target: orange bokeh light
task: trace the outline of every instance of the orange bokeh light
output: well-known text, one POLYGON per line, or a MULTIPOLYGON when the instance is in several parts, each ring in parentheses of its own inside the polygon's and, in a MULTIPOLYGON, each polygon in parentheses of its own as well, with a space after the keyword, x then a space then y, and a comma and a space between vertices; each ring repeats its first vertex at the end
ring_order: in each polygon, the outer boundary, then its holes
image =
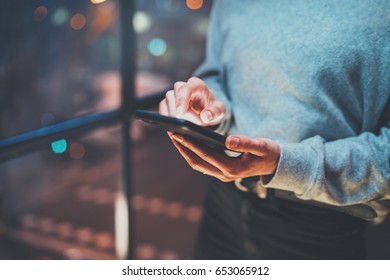
POLYGON ((47 8, 43 6, 41 6, 37 7, 34 11, 34 12, 33 16, 36 21, 41 21, 47 16, 48 10, 47 8))
POLYGON ((84 157, 85 153, 85 149, 83 145, 78 143, 74 143, 70 146, 69 151, 71 158, 76 159, 80 159, 84 157))
POLYGON ((97 32, 102 32, 106 30, 111 27, 114 23, 117 16, 116 5, 113 3, 108 2, 98 6, 97 7, 93 12, 93 16, 92 20, 90 24, 93 30, 97 32))
POLYGON ((186 4, 189 9, 196 10, 200 9, 203 5, 203 0, 186 0, 186 4))
POLYGON ((79 13, 73 15, 71 19, 70 20, 70 24, 71 28, 75 30, 79 30, 83 28, 85 26, 86 22, 86 17, 83 15, 79 13))

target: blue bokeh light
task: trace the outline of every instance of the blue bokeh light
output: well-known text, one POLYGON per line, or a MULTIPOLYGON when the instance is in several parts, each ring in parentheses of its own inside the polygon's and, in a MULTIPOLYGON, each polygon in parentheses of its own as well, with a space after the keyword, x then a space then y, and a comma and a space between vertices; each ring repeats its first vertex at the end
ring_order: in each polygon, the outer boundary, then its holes
POLYGON ((155 38, 151 40, 148 45, 148 49, 150 53, 151 54, 155 56, 161 56, 166 52, 167 48, 167 44, 164 39, 159 38, 155 38))

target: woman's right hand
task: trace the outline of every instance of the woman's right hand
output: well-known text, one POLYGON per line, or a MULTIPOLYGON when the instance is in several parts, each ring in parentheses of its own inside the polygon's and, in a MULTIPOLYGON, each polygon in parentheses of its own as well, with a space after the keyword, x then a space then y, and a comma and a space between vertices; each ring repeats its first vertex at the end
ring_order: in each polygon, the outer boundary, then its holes
POLYGON ((186 82, 176 82, 174 85, 174 89, 167 92, 165 98, 159 103, 159 114, 185 119, 202 126, 212 126, 220 124, 224 117, 226 112, 225 104, 216 99, 214 95, 204 82, 200 78, 192 77, 186 82))

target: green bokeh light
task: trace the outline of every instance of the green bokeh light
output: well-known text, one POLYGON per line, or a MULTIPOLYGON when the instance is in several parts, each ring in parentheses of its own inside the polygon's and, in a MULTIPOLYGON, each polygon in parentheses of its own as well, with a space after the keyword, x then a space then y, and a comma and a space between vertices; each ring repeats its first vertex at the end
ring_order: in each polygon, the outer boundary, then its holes
POLYGON ((65 152, 67 148, 67 141, 65 139, 61 139, 56 141, 55 141, 51 143, 51 147, 53 152, 57 154, 61 154, 65 152))
POLYGON ((52 16, 52 20, 55 25, 62 25, 66 23, 68 21, 69 17, 69 13, 66 9, 62 8, 58 8, 53 14, 52 16))

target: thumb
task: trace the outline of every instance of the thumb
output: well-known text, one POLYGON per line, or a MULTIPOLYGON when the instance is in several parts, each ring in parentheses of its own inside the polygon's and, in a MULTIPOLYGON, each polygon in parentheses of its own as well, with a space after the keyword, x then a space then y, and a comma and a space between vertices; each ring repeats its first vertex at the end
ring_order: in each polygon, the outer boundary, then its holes
POLYGON ((273 146, 277 144, 271 140, 263 138, 251 138, 243 136, 228 136, 225 143, 226 147, 229 149, 240 152, 248 152, 255 155, 260 156, 265 156, 269 154, 275 150, 273 146))

